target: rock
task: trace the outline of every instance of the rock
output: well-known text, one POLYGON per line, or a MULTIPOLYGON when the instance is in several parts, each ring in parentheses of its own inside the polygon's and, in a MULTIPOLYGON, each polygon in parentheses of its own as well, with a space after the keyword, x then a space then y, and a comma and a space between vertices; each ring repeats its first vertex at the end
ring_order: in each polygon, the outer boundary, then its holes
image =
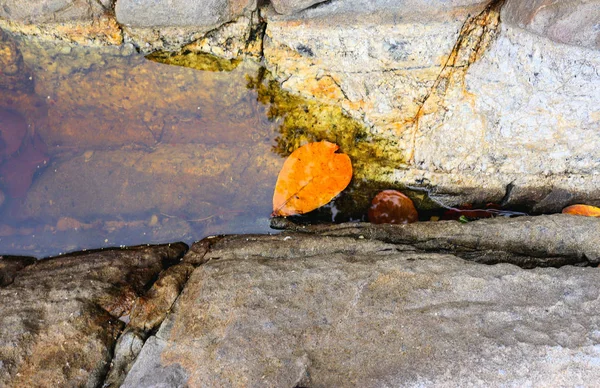
POLYGON ((540 266, 561 266, 567 264, 595 264, 600 262, 600 248, 593 238, 600 231, 600 220, 593 217, 582 217, 559 214, 546 216, 484 219, 464 224, 454 221, 422 222, 404 225, 357 223, 348 223, 330 226, 315 226, 297 225, 286 219, 278 218, 272 220, 272 227, 277 228, 333 236, 375 239, 398 244, 408 244, 427 251, 453 251, 455 255, 468 259, 490 264, 506 262, 529 268, 540 266), (480 251, 490 251, 490 255, 484 254, 480 251))
POLYGON ((326 0, 271 0, 271 3, 276 11, 281 14, 291 14, 300 11, 309 7, 316 4, 321 3, 326 0))
POLYGON ((197 144, 160 145, 149 151, 125 147, 114 151, 95 151, 91 158, 81 155, 56 163, 37 179, 28 192, 19 214, 21 218, 42 217, 57 219, 61 217, 72 217, 80 220, 93 219, 100 213, 105 219, 144 214, 151 208, 170 217, 178 216, 192 222, 200 222, 215 217, 247 211, 270 214, 272 189, 283 160, 272 152, 269 143, 258 143, 251 148, 235 147, 224 144, 217 145, 197 144))
POLYGON ((104 48, 72 47, 68 54, 61 53, 63 48, 71 46, 62 44, 48 45, 41 41, 19 41, 25 62, 35 69, 36 92, 49 102, 46 122, 37 126, 38 132, 54 153, 73 147, 88 150, 133 144, 153 146, 159 143, 228 143, 253 140, 276 127, 276 123, 269 123, 265 113, 267 108, 258 102, 247 86, 246 74, 254 76, 260 67, 256 64, 244 63, 231 72, 199 71, 179 66, 170 66, 146 60, 143 56, 126 52, 116 47, 104 48), (189 85, 203 85, 199 89, 189 85), (47 61, 53 64, 40 66, 47 61))
MULTIPOLYGON (((9 387, 32 386, 100 386, 109 367, 115 342, 124 324, 118 319, 128 314, 138 295, 142 295, 165 265, 173 264, 182 256, 187 247, 181 244, 100 251, 72 255, 37 261, 24 267, 12 275, 13 282, 0 288, 0 385, 9 387)), ((3 274, 6 267, 0 267, 3 274)))
MULTIPOLYGON (((594 49, 598 32, 593 28, 598 2, 577 1, 568 5, 539 1, 507 1, 504 9, 501 2, 493 2, 490 6, 476 1, 448 2, 417 1, 391 4, 383 0, 371 2, 353 0, 328 2, 296 14, 284 16, 268 11, 264 48, 266 63, 285 88, 320 101, 341 106, 356 119, 365 122, 385 158, 397 161, 394 173, 381 175, 380 179, 412 186, 425 186, 433 192, 444 194, 443 203, 454 205, 481 199, 483 203, 503 199, 501 193, 511 184, 517 193, 537 194, 542 199, 554 190, 570 192, 579 201, 596 204, 600 201, 598 189, 598 146, 588 140, 600 117, 593 102, 600 98, 600 78, 595 70, 600 64, 600 52, 594 49)), ((523 204, 524 196, 514 196, 507 201, 512 205, 523 204)), ((556 210, 546 203, 539 211, 556 210)))
POLYGON ((526 1, 512 0, 507 0, 503 7, 502 18, 507 24, 517 26, 553 40, 562 43, 595 49, 600 49, 600 31, 596 25, 600 17, 600 1, 596 0, 590 1, 573 1, 569 3, 553 2, 546 0, 530 0, 526 1))
POLYGON ((154 386, 337 386, 454 386, 489 385, 570 384, 593 385, 600 376, 598 369, 588 367, 600 359, 595 345, 598 341, 600 296, 597 286, 600 276, 596 268, 561 267, 526 270, 507 264, 488 266, 464 261, 451 254, 416 251, 407 246, 387 244, 375 240, 304 235, 291 233, 277 236, 240 236, 226 237, 213 244, 205 257, 209 260, 195 270, 169 315, 157 333, 149 338, 124 382, 123 387, 154 386))
POLYGON ((87 45, 100 45, 113 44, 118 45, 122 43, 122 36, 120 28, 116 22, 112 12, 113 0, 37 0, 24 2, 16 0, 0 0, 0 27, 17 34, 33 35, 54 41, 60 39, 87 45))
POLYGON ((21 52, 15 42, 5 33, 0 28, 0 89, 11 90, 19 90, 28 93, 33 91, 34 85, 30 70, 25 66, 21 52))
POLYGON ((0 108, 0 161, 8 158, 18 151, 27 132, 27 124, 23 116, 11 110, 0 108))
POLYGON ((77 20, 87 20, 91 18, 97 18, 110 11, 112 4, 112 0, 101 0, 97 1, 89 0, 37 0, 24 2, 16 0, 0 0, 0 18, 32 24, 55 23, 67 22, 77 20))
POLYGON ((35 259, 31 257, 15 256, 0 256, 0 287, 4 287, 12 283, 17 273, 25 267, 34 263, 35 259))
POLYGON ((186 27, 193 26, 207 31, 232 20, 241 15, 253 11, 256 7, 256 0, 224 0, 194 1, 176 0, 172 1, 160 0, 153 0, 151 4, 143 3, 133 0, 118 0, 114 9, 119 23, 134 27, 186 27))
POLYGON ((121 385, 131 366, 140 352, 145 340, 150 332, 159 326, 163 321, 174 302, 181 292, 194 267, 188 263, 183 263, 171 267, 160 273, 158 280, 153 284, 151 289, 142 297, 138 298, 130 313, 127 326, 115 346, 115 355, 112 361, 110 370, 104 383, 103 387, 117 387, 121 385))

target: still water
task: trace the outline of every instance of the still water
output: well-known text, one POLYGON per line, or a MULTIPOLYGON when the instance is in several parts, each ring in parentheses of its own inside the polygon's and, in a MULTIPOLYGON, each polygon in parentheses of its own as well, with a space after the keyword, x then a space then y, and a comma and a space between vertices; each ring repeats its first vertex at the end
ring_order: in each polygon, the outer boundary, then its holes
POLYGON ((16 40, 4 34, 0 36, 0 178, 0 254, 15 254, 43 257, 76 250, 114 246, 181 241, 190 242, 211 234, 268 232, 273 188, 283 159, 277 149, 281 120, 269 113, 270 105, 262 102, 256 87, 249 87, 261 71, 257 64, 241 63, 229 71, 205 71, 153 62, 138 54, 130 47, 89 48, 45 44, 32 39, 16 40))

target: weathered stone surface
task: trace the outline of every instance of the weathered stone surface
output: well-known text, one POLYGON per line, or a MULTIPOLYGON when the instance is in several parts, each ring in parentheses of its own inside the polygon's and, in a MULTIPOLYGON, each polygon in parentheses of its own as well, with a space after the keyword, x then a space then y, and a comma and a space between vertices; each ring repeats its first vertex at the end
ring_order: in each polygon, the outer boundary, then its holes
POLYGON ((577 0, 566 2, 555 2, 547 0, 507 0, 503 8, 502 18, 507 24, 514 25, 535 33, 549 38, 557 42, 585 47, 600 49, 600 30, 597 25, 600 18, 600 0, 577 0))
POLYGON ((176 0, 172 1, 160 0, 153 0, 149 2, 141 2, 133 0, 120 0, 116 2, 115 13, 119 23, 135 27, 183 27, 194 26, 207 31, 246 13, 253 11, 256 7, 256 0, 208 0, 196 1, 176 0))
MULTIPOLYGON (((12 283, 0 288, 0 385, 8 387, 43 386, 98 386, 102 383, 112 357, 112 350, 123 324, 119 318, 128 314, 132 304, 138 295, 142 295, 148 285, 167 264, 177 261, 186 250, 185 244, 174 244, 166 246, 142 247, 120 250, 110 250, 79 254, 38 261, 24 267, 14 274, 12 283)), ((0 271, 5 272, 7 267, 0 267, 0 271)))
POLYGON ((321 3, 326 0, 271 0, 270 4, 271 3, 276 11, 281 14, 290 14, 307 8, 315 4, 321 3))
POLYGON ((51 41, 64 40, 84 45, 120 45, 123 39, 121 31, 113 15, 112 6, 114 0, 34 0, 30 1, 8 0, 0 0, 0 27, 17 34, 28 35, 34 35, 51 41))
POLYGON ((489 266, 466 262, 450 254, 425 253, 382 242, 347 238, 286 234, 278 236, 247 236, 227 237, 215 243, 207 254, 208 262, 196 269, 167 319, 156 335, 149 338, 124 383, 124 387, 151 386, 324 386, 417 386, 528 385, 593 385, 600 375, 591 365, 600 362, 597 346, 600 321, 600 295, 596 285, 600 278, 598 269, 570 267, 524 270, 508 264, 489 266))
POLYGON ((79 20, 88 20, 93 18, 97 18, 111 11, 113 0, 30 0, 26 1, 12 0, 0 0, 0 19, 5 19, 29 23, 36 23, 40 24, 47 23, 58 23, 79 20))
POLYGON ((451 251, 463 258, 489 264, 510 263, 529 268, 540 266, 561 266, 567 264, 600 264, 600 250, 596 237, 600 231, 600 219, 592 217, 584 217, 560 214, 546 216, 485 219, 464 224, 456 221, 421 222, 403 225, 359 223, 349 223, 334 225, 297 225, 284 218, 272 218, 272 227, 280 229, 331 236, 338 236, 373 239, 399 244, 408 244, 427 251, 451 251))
MULTIPOLYGON (((493 2, 491 6, 477 2, 434 2, 411 2, 390 4, 384 1, 368 2, 356 0, 327 2, 315 8, 288 16, 269 13, 264 48, 267 65, 283 83, 284 87, 325 102, 341 105, 354 117, 365 122, 389 159, 401 155, 405 163, 398 163, 396 171, 383 178, 411 186, 425 186, 441 194, 448 206, 481 199, 497 200, 510 184, 515 190, 509 204, 524 203, 526 196, 534 196, 542 200, 552 192, 563 191, 572 193, 572 200, 599 203, 597 138, 593 133, 600 119, 597 107, 592 103, 600 98, 599 51, 593 49, 598 32, 593 28, 598 2, 575 2, 551 4, 545 1, 529 2, 508 1, 501 15, 502 2, 493 2), (456 194, 464 189, 470 190, 472 195, 456 194), (561 45, 554 41, 577 45, 561 45)), ((556 211, 568 201, 562 200, 559 206, 541 206, 539 211, 556 211)))
POLYGON ((31 257, 9 256, 0 256, 0 287, 4 287, 12 283, 16 275, 19 271, 25 267, 34 263, 35 259, 31 257))
POLYGON ((25 66, 22 55, 15 42, 5 33, 0 28, 0 89, 9 90, 21 90, 25 92, 32 92, 34 84, 31 78, 30 70, 25 66))
POLYGON ((181 292, 194 267, 188 263, 182 263, 171 267, 160 273, 158 280, 153 284, 151 288, 144 296, 137 299, 130 312, 128 324, 116 344, 110 370, 104 383, 103 387, 116 387, 120 386, 141 350, 145 340, 150 332, 159 326, 163 321, 174 302, 181 292))

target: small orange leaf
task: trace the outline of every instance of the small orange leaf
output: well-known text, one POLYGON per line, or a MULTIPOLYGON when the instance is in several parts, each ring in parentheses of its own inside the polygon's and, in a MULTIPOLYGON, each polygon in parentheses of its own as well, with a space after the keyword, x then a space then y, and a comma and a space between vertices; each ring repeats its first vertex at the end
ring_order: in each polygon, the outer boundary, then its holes
POLYGON ((352 166, 348 155, 334 152, 339 149, 338 145, 325 141, 307 144, 297 149, 286 159, 278 177, 273 198, 273 216, 288 216, 296 214, 304 214, 328 203, 348 185, 352 177, 352 166))
POLYGON ((600 217, 600 208, 588 205, 578 204, 572 205, 567 207, 562 210, 562 213, 566 214, 577 215, 592 217, 600 217))

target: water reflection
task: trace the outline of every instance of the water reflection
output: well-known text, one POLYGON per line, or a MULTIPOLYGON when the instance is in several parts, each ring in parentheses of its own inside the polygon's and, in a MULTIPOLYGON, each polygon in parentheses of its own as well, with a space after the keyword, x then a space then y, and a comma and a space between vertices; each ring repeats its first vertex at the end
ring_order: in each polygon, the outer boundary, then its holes
POLYGON ((0 253, 46 256, 79 249, 183 240, 189 242, 210 234, 268 232, 272 190, 283 159, 270 151, 277 135, 278 120, 269 120, 266 106, 259 102, 257 91, 246 87, 248 77, 256 77, 258 65, 240 62, 232 71, 202 71, 150 62, 127 47, 93 48, 46 45, 31 39, 12 41, 3 36, 0 42, 0 51, 13 53, 10 72, 6 56, 0 76, 0 173, 4 203, 0 205, 0 253))

